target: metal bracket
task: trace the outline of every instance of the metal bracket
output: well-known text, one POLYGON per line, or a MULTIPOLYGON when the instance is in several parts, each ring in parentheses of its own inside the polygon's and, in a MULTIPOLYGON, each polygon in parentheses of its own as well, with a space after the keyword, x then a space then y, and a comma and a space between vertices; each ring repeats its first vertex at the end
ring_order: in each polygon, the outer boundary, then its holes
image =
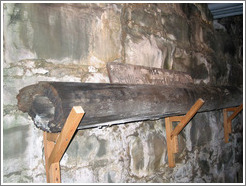
POLYGON ((174 154, 178 152, 178 135, 182 129, 186 126, 193 116, 194 116, 204 103, 204 102, 200 97, 187 113, 185 116, 177 116, 169 117, 165 118, 166 134, 167 143, 168 159, 169 167, 175 167, 175 158, 174 154), (179 124, 175 127, 174 131, 173 128, 172 122, 174 122, 175 121, 179 121, 179 124))
POLYGON ((224 137, 225 143, 228 143, 229 141, 229 134, 231 133, 232 119, 234 119, 243 108, 243 104, 239 105, 241 106, 229 108, 223 109, 224 125, 224 137), (229 117, 228 116, 228 112, 233 112, 229 117))
POLYGON ((45 163, 46 173, 47 183, 59 183, 61 182, 60 169, 60 161, 66 150, 80 122, 84 115, 84 111, 81 106, 74 106, 71 111, 67 119, 61 132, 62 133, 50 133, 44 132, 43 135, 44 148, 45 156, 45 163))

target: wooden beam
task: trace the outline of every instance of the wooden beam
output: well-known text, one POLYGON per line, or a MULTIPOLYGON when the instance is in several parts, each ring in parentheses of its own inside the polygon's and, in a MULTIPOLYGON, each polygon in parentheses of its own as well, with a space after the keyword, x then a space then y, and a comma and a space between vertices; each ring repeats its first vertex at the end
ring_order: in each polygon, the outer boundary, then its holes
POLYGON ((49 176, 50 183, 61 183, 60 167, 60 163, 58 162, 54 163, 52 163, 49 170, 49 175, 50 177, 49 176))
MULTIPOLYGON (((172 148, 173 152, 174 153, 178 153, 179 149, 178 142, 178 135, 174 136, 173 135, 173 138, 171 138, 172 142, 173 150, 172 148)), ((169 120, 171 124, 171 131, 173 131, 173 126, 172 122, 180 122, 183 118, 185 116, 171 116, 173 117, 169 117, 169 120)))
POLYGON ((185 116, 172 116, 171 118, 170 116, 170 121, 172 122, 176 122, 174 121, 179 122, 183 119, 183 117, 185 116))
POLYGON ((224 109, 228 112, 233 112, 238 108, 236 107, 232 107, 230 108, 226 108, 224 109))
POLYGON ((135 65, 130 64, 113 62, 109 62, 108 64, 107 62, 107 67, 109 78, 111 83, 132 84, 142 84, 163 85, 175 85, 189 84, 193 83, 193 79, 191 77, 188 73, 160 68, 156 68, 143 66, 135 65))
POLYGON ((228 143, 229 141, 229 135, 232 131, 231 126, 232 128, 232 119, 234 119, 239 113, 243 108, 243 104, 239 105, 241 106, 229 108, 223 109, 223 113, 224 125, 224 139, 225 143, 228 143), (228 116, 228 112, 233 112, 229 117, 228 116))
POLYGON ((47 137, 46 138, 47 140, 52 142, 56 142, 58 137, 60 133, 48 133, 46 132, 47 137))
POLYGON ((238 108, 237 106, 233 113, 228 119, 229 120, 230 120, 234 119, 243 108, 243 104, 241 104, 238 108))
POLYGON ((229 141, 229 134, 228 130, 227 117, 228 119, 227 110, 225 109, 223 109, 223 113, 224 127, 224 139, 225 143, 228 143, 229 141))
POLYGON ((44 151, 45 157, 45 161, 46 177, 47 183, 51 182, 50 181, 50 177, 48 165, 48 160, 51 153, 55 145, 56 144, 52 141, 49 141, 48 139, 48 135, 51 136, 49 135, 53 135, 46 132, 44 132, 43 135, 44 151))
POLYGON ((60 134, 55 134, 44 132, 44 143, 45 157, 46 165, 45 163, 46 170, 46 174, 47 182, 50 183, 59 183, 61 182, 60 173, 60 161, 66 150, 81 120, 84 115, 84 111, 81 106, 74 106, 71 111, 68 117, 62 130, 60 134))
POLYGON ((204 100, 200 98, 196 101, 196 102, 187 113, 181 120, 180 122, 172 132, 171 137, 172 138, 173 136, 177 136, 180 132, 187 124, 193 116, 194 116, 204 103, 204 100))
POLYGON ((42 130, 54 133, 61 132, 65 122, 73 105, 77 105, 82 106, 87 113, 77 129, 83 129, 127 123, 135 121, 153 120, 178 115, 185 115, 197 99, 202 98, 206 103, 198 112, 203 112, 237 106, 242 102, 243 96, 243 92, 239 87, 225 86, 213 86, 188 84, 180 86, 174 85, 156 85, 124 84, 88 83, 66 82, 40 82, 21 89, 18 95, 18 108, 24 112, 27 112, 32 118, 36 126, 42 130))
POLYGON ((170 168, 176 167, 175 166, 175 161, 174 150, 175 152, 173 144, 174 142, 170 135, 172 131, 172 122, 170 122, 170 117, 166 117, 168 118, 165 118, 166 136, 167 145, 168 159, 168 163, 170 168))

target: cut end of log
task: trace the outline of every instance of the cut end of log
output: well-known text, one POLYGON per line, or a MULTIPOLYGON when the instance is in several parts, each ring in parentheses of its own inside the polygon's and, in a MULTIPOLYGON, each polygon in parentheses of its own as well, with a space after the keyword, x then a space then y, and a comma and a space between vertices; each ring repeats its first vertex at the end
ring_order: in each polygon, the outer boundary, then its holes
POLYGON ((64 122, 64 120, 62 116, 63 112, 61 105, 61 102, 58 94, 56 90, 49 84, 44 82, 40 82, 39 84, 33 85, 28 86, 20 90, 18 95, 17 96, 18 103, 18 107, 21 111, 26 112, 31 116, 36 126, 44 131, 49 132, 60 132, 62 125, 64 122))
POLYGON ((48 97, 40 95, 35 95, 37 96, 34 96, 33 104, 32 105, 32 111, 34 116, 35 114, 34 121, 37 127, 47 129, 45 130, 50 131, 49 122, 54 120, 55 112, 55 107, 51 101, 50 101, 48 97))
POLYGON ((73 108, 75 112, 79 114, 80 113, 85 113, 82 107, 80 106, 74 106, 73 108))
POLYGON ((199 101, 202 103, 206 102, 201 98, 199 98, 199 101))

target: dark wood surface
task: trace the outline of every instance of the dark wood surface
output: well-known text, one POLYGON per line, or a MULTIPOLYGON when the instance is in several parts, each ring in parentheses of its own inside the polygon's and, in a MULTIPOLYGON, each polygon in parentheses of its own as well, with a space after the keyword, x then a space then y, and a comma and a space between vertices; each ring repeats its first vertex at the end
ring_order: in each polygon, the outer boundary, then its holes
POLYGON ((58 82, 40 82, 34 85, 31 85, 21 89, 17 97, 18 101, 18 108, 24 112, 28 112, 37 127, 45 131, 52 132, 60 132, 64 124, 67 117, 73 106, 82 106, 85 112, 84 117, 79 125, 78 129, 83 129, 108 125, 118 124, 136 121, 162 118, 167 116, 184 115, 196 101, 197 99, 202 98, 205 102, 199 112, 208 111, 241 105, 243 99, 243 95, 241 90, 236 87, 224 87, 202 86, 195 85, 175 86, 140 85, 118 84, 90 83, 58 82))
POLYGON ((111 83, 130 84, 142 84, 163 85, 177 85, 188 84, 193 83, 193 79, 191 77, 188 73, 178 71, 170 70, 159 68, 148 67, 144 66, 128 64, 124 63, 110 62, 111 63, 107 63, 107 67, 109 78, 111 83))

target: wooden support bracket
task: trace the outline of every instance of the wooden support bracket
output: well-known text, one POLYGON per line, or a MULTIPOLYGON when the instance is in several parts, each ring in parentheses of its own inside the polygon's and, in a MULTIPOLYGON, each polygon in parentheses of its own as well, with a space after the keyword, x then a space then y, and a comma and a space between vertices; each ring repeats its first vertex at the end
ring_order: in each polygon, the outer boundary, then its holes
POLYGON ((224 137, 225 143, 228 143, 229 141, 229 135, 231 132, 232 119, 234 119, 243 108, 243 104, 239 105, 241 106, 229 108, 223 109, 224 125, 224 137), (228 112, 233 112, 229 117, 228 116, 228 112))
POLYGON ((81 106, 74 106, 71 111, 67 119, 61 132, 62 133, 50 133, 44 132, 43 137, 44 142, 45 162, 46 174, 47 182, 50 183, 59 183, 61 182, 60 171, 60 161, 66 150, 68 146, 68 145, 72 138, 84 114, 84 111, 81 106))
POLYGON ((167 143, 168 159, 169 167, 175 167, 175 158, 174 154, 178 152, 178 135, 182 129, 186 126, 193 116, 194 116, 204 103, 204 102, 200 97, 187 113, 185 116, 177 116, 169 117, 165 118, 166 134, 167 143), (176 122, 174 121, 178 121, 179 123, 175 128, 173 131, 173 127, 172 122, 176 122))

